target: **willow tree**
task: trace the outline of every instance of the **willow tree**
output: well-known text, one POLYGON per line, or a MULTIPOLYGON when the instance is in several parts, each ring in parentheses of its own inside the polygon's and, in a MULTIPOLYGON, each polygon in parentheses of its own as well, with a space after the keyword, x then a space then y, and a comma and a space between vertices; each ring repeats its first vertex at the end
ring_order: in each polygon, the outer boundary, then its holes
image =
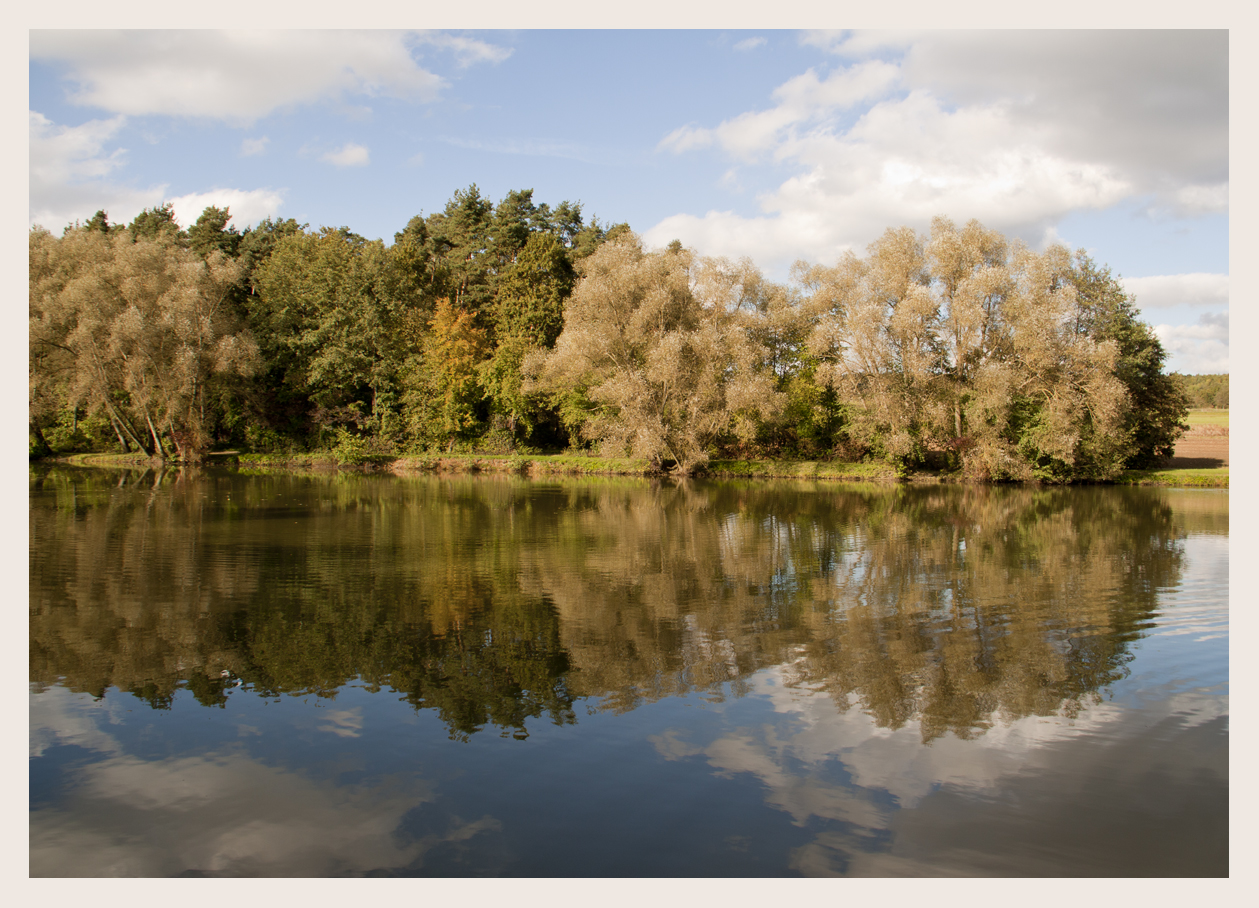
POLYGON ((851 432, 860 440, 898 462, 922 461, 928 445, 938 437, 946 414, 941 382, 946 358, 939 336, 940 300, 931 290, 928 262, 921 240, 908 228, 888 231, 869 248, 870 256, 862 260, 849 252, 834 268, 811 268, 807 274, 815 290, 808 304, 816 316, 809 346, 820 361, 817 377, 851 405, 851 432))
POLYGON ((809 347, 823 363, 818 376, 852 406, 853 432, 903 467, 923 462, 930 451, 950 452, 968 475, 988 479, 1102 479, 1116 476, 1132 453, 1131 432, 1125 421, 1134 405, 1118 373, 1119 347, 1113 337, 1087 327, 1088 304, 1077 291, 1078 271, 1065 247, 1052 246, 1040 255, 973 221, 960 230, 947 219, 936 218, 929 241, 908 228, 890 230, 870 247, 866 259, 849 253, 835 268, 799 268, 812 290, 807 304, 815 319, 809 347))
POLYGON ((213 418, 209 392, 213 385, 232 376, 250 376, 259 364, 257 346, 232 305, 232 293, 240 278, 240 266, 217 251, 203 257, 178 243, 171 231, 158 231, 151 237, 78 228, 57 239, 39 228, 31 231, 29 241, 29 333, 33 388, 57 387, 64 406, 83 407, 104 413, 124 450, 138 449, 152 455, 196 458, 211 445, 213 418))
POLYGON ((525 367, 535 377, 529 388, 570 396, 585 403, 576 420, 582 436, 598 444, 605 454, 646 458, 658 469, 670 464, 677 472, 687 475, 708 461, 710 446, 727 434, 753 438, 758 420, 773 415, 782 404, 771 373, 764 368, 761 348, 753 341, 730 292, 734 285, 721 276, 725 263, 699 259, 679 245, 665 251, 645 252, 639 239, 632 234, 605 245, 578 266, 582 278, 564 306, 564 328, 552 353, 534 356, 525 367))

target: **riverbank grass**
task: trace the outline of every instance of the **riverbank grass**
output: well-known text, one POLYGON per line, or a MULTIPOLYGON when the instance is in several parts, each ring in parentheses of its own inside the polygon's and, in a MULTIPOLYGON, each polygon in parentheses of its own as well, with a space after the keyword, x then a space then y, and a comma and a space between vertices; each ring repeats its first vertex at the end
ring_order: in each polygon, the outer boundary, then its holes
POLYGON ((1116 484, 1135 485, 1148 485, 1196 488, 1229 488, 1229 467, 1222 467, 1210 469, 1130 470, 1125 472, 1116 480, 1116 484))
MULTIPOLYGON (((650 463, 644 459, 600 457, 568 453, 547 455, 489 455, 442 453, 368 457, 355 466, 347 466, 332 452, 268 454, 228 451, 211 453, 205 460, 206 465, 231 463, 243 472, 333 472, 345 469, 406 475, 421 473, 512 474, 523 476, 599 475, 648 476, 653 474, 650 463)), ((717 479, 784 479, 890 483, 902 480, 892 465, 884 462, 859 462, 771 460, 711 460, 699 475, 717 479)), ((1209 469, 1128 470, 1115 480, 1116 484, 1198 488, 1229 488, 1229 467, 1209 469)), ((57 459, 76 466, 130 468, 153 466, 157 462, 143 454, 70 454, 57 459)), ((955 476, 926 472, 907 477, 912 482, 957 480, 955 476)))

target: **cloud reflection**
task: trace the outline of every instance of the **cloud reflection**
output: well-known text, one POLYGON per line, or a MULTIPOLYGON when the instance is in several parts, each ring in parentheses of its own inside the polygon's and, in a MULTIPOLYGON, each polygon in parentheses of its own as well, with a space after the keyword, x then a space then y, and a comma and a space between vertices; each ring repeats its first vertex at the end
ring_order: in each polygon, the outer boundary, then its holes
MULTIPOLYGON (((76 769, 77 782, 59 805, 30 812, 29 873, 34 877, 225 875, 230 876, 319 876, 398 872, 422 866, 425 853, 446 843, 458 843, 500 828, 499 822, 488 815, 472 821, 451 818, 443 831, 417 838, 399 833, 408 814, 436 797, 427 782, 413 775, 385 777, 357 785, 337 785, 265 763, 234 746, 203 754, 151 760, 123 752, 117 741, 94 725, 97 717, 82 697, 54 688, 31 699, 31 729, 33 757, 56 745, 75 744, 105 755, 104 759, 76 769)), ((356 733, 362 722, 356 710, 333 713, 334 733, 356 733)))
POLYGON ((1214 819, 1227 805, 1227 701, 1208 691, 1186 691, 1137 712, 1109 703, 1097 703, 1074 718, 1031 716, 995 723, 987 734, 968 741, 949 733, 924 745, 916 721, 890 730, 859 710, 837 711, 833 700, 819 692, 783 684, 786 668, 763 671, 753 679, 753 696, 772 704, 777 720, 760 726, 732 728, 708 743, 693 741, 686 730, 672 729, 652 740, 660 754, 670 760, 701 757, 719 777, 749 774, 761 782, 765 804, 789 814, 795 825, 814 831, 813 840, 793 852, 792 868, 809 876, 1059 875, 1075 867, 1082 875, 1109 874, 1131 866, 1150 876, 1181 872, 1198 875, 1214 865, 1227 875, 1227 830, 1214 819), (1165 835, 1187 823, 1203 832, 1187 850, 1183 835, 1165 835), (1098 828, 1110 829, 1120 841, 1104 842, 1098 828), (1027 825, 1028 814, 1045 817, 1040 823, 1027 825), (1132 813, 1149 814, 1146 822, 1133 822, 1132 813))

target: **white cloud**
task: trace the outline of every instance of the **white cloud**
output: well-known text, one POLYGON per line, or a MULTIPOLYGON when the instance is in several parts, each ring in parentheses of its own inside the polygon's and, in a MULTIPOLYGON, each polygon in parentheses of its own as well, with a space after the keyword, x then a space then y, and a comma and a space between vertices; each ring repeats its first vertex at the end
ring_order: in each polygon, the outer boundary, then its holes
POLYGON ((455 55, 459 66, 464 68, 479 63, 488 63, 497 64, 507 59, 513 53, 512 49, 489 44, 480 40, 434 32, 424 32, 417 35, 417 42, 452 51, 455 55))
POLYGON ((732 46, 735 51, 744 52, 749 51, 766 44, 766 38, 758 36, 740 41, 732 46))
MULTIPOLYGON (((674 216, 643 232, 648 243, 659 244, 675 236, 706 254, 751 255, 768 270, 783 270, 797 257, 832 263, 845 249, 862 249, 886 228, 906 224, 925 230, 934 215, 944 213, 961 222, 976 217, 991 227, 1019 235, 1043 233, 1045 219, 1078 208, 1103 208, 1123 200, 1133 189, 1120 173, 1100 165, 1070 161, 1045 153, 1031 137, 1019 142, 1010 141, 1006 119, 993 107, 948 112, 930 95, 919 92, 875 104, 844 134, 815 129, 779 139, 775 155, 804 165, 801 171, 758 199, 763 213, 752 218, 727 212, 674 216)), ((733 121, 715 132, 730 135, 739 124, 733 121)))
POLYGON ((714 126, 690 123, 665 135, 658 148, 678 153, 716 148, 739 161, 769 158, 794 173, 759 197, 761 213, 751 216, 719 212, 669 217, 642 234, 651 244, 677 237, 706 254, 751 255, 773 273, 797 257, 829 261, 846 249, 861 249, 886 228, 906 224, 923 230, 937 213, 962 221, 974 218, 1012 235, 1039 239, 1069 212, 1104 209, 1137 197, 1151 198, 1155 210, 1179 216, 1227 211, 1228 184, 1227 33, 1135 33, 990 32, 806 33, 801 40, 845 58, 828 76, 810 68, 773 91, 774 107, 740 114, 714 126))
POLYGON ((28 110, 31 177, 41 181, 56 182, 105 176, 120 166, 125 153, 125 149, 116 149, 106 155, 104 151, 105 144, 118 133, 125 121, 125 117, 117 116, 107 120, 91 120, 77 127, 58 126, 38 112, 28 110))
POLYGON ((693 126, 689 124, 678 128, 667 135, 660 141, 658 148, 670 150, 677 153, 705 148, 712 145, 714 134, 712 130, 693 126))
POLYGON ((108 212, 110 223, 127 223, 143 210, 169 201, 173 204, 177 220, 184 227, 190 226, 208 205, 231 208, 234 223, 240 228, 276 214, 282 201, 283 192, 269 189, 248 190, 224 188, 169 197, 166 184, 140 188, 117 184, 108 179, 125 163, 126 149, 107 147, 124 123, 124 117, 90 121, 77 127, 58 126, 34 110, 29 114, 30 138, 29 224, 39 224, 54 232, 72 222, 88 220, 98 209, 108 212))
POLYGON ((678 153, 715 144, 737 158, 750 159, 786 140, 793 126, 822 122, 828 115, 883 96, 895 86, 898 76, 897 67, 878 61, 870 61, 835 71, 823 80, 811 69, 781 85, 773 93, 778 106, 765 110, 746 113, 726 121, 713 129, 685 126, 673 131, 660 142, 659 147, 678 153))
POLYGON ((363 166, 369 164, 369 151, 367 147, 352 142, 346 144, 339 149, 321 155, 320 160, 342 167, 363 166))
POLYGON ((184 228, 192 226, 207 206, 230 209, 232 225, 241 229, 277 214, 283 199, 282 191, 266 189, 248 190, 225 188, 187 194, 166 199, 172 204, 177 221, 184 228))
POLYGON ((503 59, 510 52, 479 41, 448 36, 386 31, 223 31, 193 30, 111 31, 31 30, 29 44, 31 59, 66 63, 68 78, 78 86, 69 96, 76 103, 130 115, 174 115, 217 119, 246 124, 279 109, 360 95, 383 96, 423 102, 434 101, 446 83, 441 77, 417 65, 412 49, 421 43, 453 50, 462 65, 503 59))
POLYGON ((109 179, 125 164, 126 149, 109 146, 126 121, 120 116, 105 120, 92 120, 75 127, 57 125, 38 112, 29 111, 29 224, 39 224, 54 231, 76 220, 87 220, 98 210, 107 210, 112 223, 127 222, 144 208, 159 204, 166 187, 159 185, 142 188, 118 184, 109 179))
POLYGON ((1196 324, 1186 325, 1157 324, 1153 329, 1168 353, 1169 371, 1175 371, 1185 374, 1209 374, 1229 372, 1229 317, 1227 313, 1204 313, 1196 324))
POLYGON ((269 142, 269 138, 264 136, 260 138, 246 138, 242 140, 240 154, 244 157, 260 155, 264 154, 267 146, 269 142))
POLYGON ((1169 308, 1182 305, 1227 307, 1229 303, 1229 274, 1189 273, 1185 274, 1129 278, 1123 278, 1121 282, 1125 290, 1134 296, 1138 307, 1143 311, 1160 308, 1169 308))
POLYGON ((811 30, 801 33, 800 43, 806 46, 814 46, 840 56, 851 57, 861 57, 888 50, 900 51, 910 46, 915 38, 932 33, 914 30, 890 30, 868 31, 832 30, 811 30))

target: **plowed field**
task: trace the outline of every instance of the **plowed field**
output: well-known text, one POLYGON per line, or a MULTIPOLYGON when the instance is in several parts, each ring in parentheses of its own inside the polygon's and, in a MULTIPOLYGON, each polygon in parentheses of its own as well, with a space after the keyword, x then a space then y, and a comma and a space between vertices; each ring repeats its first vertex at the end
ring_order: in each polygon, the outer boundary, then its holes
POLYGON ((1168 465, 1171 468, 1202 469, 1215 468, 1229 465, 1229 428, 1220 426, 1193 426, 1177 442, 1172 459, 1168 465))

